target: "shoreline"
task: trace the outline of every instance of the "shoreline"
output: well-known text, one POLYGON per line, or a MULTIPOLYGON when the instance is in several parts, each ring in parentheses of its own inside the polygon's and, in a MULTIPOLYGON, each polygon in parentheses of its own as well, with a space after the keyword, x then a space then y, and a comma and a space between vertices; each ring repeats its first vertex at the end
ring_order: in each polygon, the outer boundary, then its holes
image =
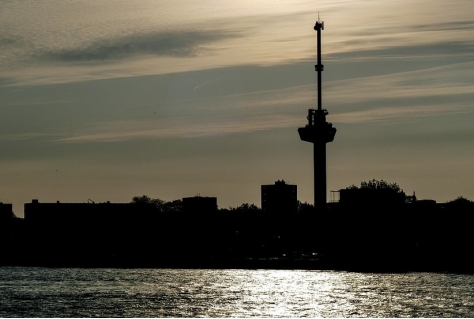
POLYGON ((395 274, 421 272, 426 273, 436 273, 459 274, 474 275, 474 269, 469 269, 460 267, 448 269, 434 266, 428 267, 420 265, 414 266, 395 266, 385 265, 381 266, 353 264, 351 265, 346 265, 330 263, 318 260, 266 260, 200 261, 187 262, 181 261, 151 261, 147 262, 139 261, 135 262, 125 261, 101 261, 97 262, 85 261, 80 262, 63 260, 47 261, 43 260, 39 261, 24 260, 15 262, 0 262, 0 267, 48 268, 54 269, 65 268, 102 269, 209 269, 232 270, 232 269, 251 270, 303 270, 326 271, 356 272, 363 273, 391 273, 395 274))

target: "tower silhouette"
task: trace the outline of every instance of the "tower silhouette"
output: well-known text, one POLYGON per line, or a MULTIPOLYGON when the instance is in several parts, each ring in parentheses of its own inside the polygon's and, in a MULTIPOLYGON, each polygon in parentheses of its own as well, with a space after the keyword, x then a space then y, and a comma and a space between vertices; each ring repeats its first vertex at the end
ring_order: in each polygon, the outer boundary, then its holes
POLYGON ((318 109, 308 109, 308 124, 304 127, 297 128, 301 140, 313 143, 314 169, 314 205, 317 210, 325 210, 327 200, 326 196, 327 191, 326 180, 326 143, 333 141, 337 130, 332 125, 326 121, 327 110, 322 108, 322 73, 324 66, 321 62, 321 33, 324 28, 324 22, 320 21, 319 16, 313 30, 317 31, 317 63, 314 70, 318 72, 318 109))

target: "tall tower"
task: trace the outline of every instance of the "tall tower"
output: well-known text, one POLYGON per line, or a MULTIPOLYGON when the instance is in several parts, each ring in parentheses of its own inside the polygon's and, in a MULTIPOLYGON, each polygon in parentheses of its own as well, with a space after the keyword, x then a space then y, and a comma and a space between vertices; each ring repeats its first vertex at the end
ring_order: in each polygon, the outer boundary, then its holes
POLYGON ((324 22, 320 21, 319 16, 313 30, 317 31, 317 63, 314 70, 318 73, 318 109, 308 109, 308 124, 304 127, 299 127, 298 132, 301 140, 313 143, 314 169, 314 206, 318 211, 322 211, 326 210, 327 193, 326 176, 326 143, 333 141, 336 133, 336 128, 326 121, 327 110, 322 108, 322 72, 325 68, 321 62, 321 33, 324 28, 324 22))

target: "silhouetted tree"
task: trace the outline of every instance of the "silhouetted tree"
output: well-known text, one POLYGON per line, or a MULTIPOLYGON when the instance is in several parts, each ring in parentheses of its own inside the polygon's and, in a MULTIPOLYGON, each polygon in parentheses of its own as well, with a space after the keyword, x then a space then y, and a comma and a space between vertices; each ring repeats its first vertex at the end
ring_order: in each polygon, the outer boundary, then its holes
POLYGON ((134 196, 132 199, 132 203, 137 204, 154 204, 158 207, 156 208, 161 208, 165 202, 164 200, 158 199, 153 199, 146 195, 141 195, 143 196, 134 196))
POLYGON ((378 190, 383 189, 389 189, 397 192, 398 193, 404 193, 403 191, 397 183, 389 183, 386 181, 382 180, 378 180, 372 179, 371 181, 365 182, 366 181, 361 182, 360 188, 363 189, 374 189, 378 190))
POLYGON ((157 198, 152 198, 146 195, 141 195, 143 196, 136 196, 132 198, 132 203, 139 205, 142 204, 149 205, 147 204, 152 204, 156 206, 158 212, 163 213, 178 213, 182 211, 182 200, 178 199, 179 200, 167 201, 157 198))
POLYGON ((181 198, 176 200, 164 202, 163 206, 162 204, 163 210, 163 212, 168 214, 168 213, 172 214, 173 213, 180 213, 182 210, 182 202, 181 198))
POLYGON ((463 206, 467 206, 471 204, 473 202, 462 196, 460 196, 455 199, 451 201, 448 201, 447 204, 450 205, 463 206))
POLYGON ((298 200, 297 203, 297 210, 298 214, 305 214, 314 213, 314 205, 310 204, 306 202, 304 202, 304 203, 298 200))
POLYGON ((370 206, 374 208, 385 206, 384 210, 390 205, 399 205, 406 202, 406 195, 397 183, 390 183, 386 181, 373 179, 373 180, 361 182, 360 187, 353 185, 350 186, 345 189, 340 189, 340 204, 349 205, 353 207, 355 205, 367 208, 370 206))
POLYGON ((261 212, 261 208, 258 207, 254 204, 252 204, 244 203, 239 206, 230 209, 231 212, 242 213, 257 213, 261 212))

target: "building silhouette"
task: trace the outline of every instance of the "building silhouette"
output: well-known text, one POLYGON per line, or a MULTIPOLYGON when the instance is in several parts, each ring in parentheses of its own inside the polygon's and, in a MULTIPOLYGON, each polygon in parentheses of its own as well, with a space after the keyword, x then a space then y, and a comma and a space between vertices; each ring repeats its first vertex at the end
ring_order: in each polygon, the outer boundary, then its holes
POLYGON ((184 214, 201 213, 216 213, 218 208, 217 201, 217 197, 209 197, 195 196, 193 197, 188 197, 182 198, 182 210, 184 214))
POLYGON ((55 203, 40 203, 37 199, 33 199, 31 203, 24 203, 24 218, 26 222, 36 224, 59 224, 72 226, 82 224, 103 224, 130 223, 134 221, 146 219, 156 213, 156 206, 152 204, 114 203, 107 202, 103 203, 62 203, 58 201, 55 203))
POLYGON ((268 213, 289 214, 297 212, 297 186, 288 184, 283 180, 277 180, 274 185, 261 185, 261 206, 263 211, 268 213))
POLYGON ((0 222, 9 220, 14 216, 12 208, 12 204, 7 204, 0 202, 0 222))

